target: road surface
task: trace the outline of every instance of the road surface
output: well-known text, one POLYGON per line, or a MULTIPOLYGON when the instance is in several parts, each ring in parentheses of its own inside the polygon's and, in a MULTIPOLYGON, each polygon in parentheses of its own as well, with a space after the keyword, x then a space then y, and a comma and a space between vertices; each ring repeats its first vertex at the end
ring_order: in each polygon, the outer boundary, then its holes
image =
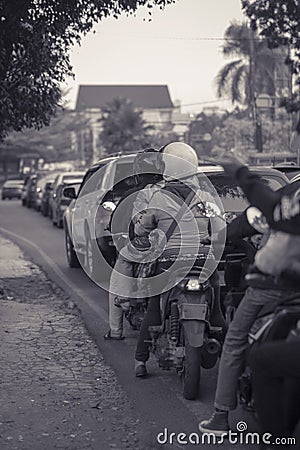
MULTIPOLYGON (((99 347, 106 361, 114 370, 120 383, 127 394, 145 426, 145 431, 153 441, 153 448, 182 448, 191 449, 198 446, 191 444, 184 444, 185 437, 177 438, 178 433, 185 433, 194 443, 196 438, 190 433, 198 433, 198 425, 199 419, 207 418, 211 414, 216 383, 217 368, 202 371, 201 390, 199 398, 194 401, 187 401, 182 397, 180 377, 173 371, 160 371, 153 359, 148 366, 149 376, 144 379, 136 379, 134 375, 134 351, 137 333, 126 326, 125 332, 126 338, 123 342, 106 341, 102 338, 108 327, 108 295, 89 279, 82 269, 69 269, 66 261, 64 245, 64 231, 53 226, 50 220, 33 210, 22 207, 20 201, 0 201, 0 232, 13 240, 38 264, 42 267, 50 278, 65 290, 81 309, 83 319, 87 328, 99 347), (157 445, 157 434, 164 432, 160 437, 162 447, 157 445), (168 432, 168 443, 164 444, 166 428, 168 432), (176 433, 175 437, 169 437, 170 433, 176 433)), ((230 418, 231 425, 234 429, 239 421, 247 421, 250 431, 255 428, 250 418, 239 409, 236 413, 232 414, 230 418)), ((250 448, 256 449, 257 445, 231 444, 227 442, 219 446, 226 450, 250 448)), ((216 447, 212 445, 204 444, 200 448, 206 449, 216 447)))

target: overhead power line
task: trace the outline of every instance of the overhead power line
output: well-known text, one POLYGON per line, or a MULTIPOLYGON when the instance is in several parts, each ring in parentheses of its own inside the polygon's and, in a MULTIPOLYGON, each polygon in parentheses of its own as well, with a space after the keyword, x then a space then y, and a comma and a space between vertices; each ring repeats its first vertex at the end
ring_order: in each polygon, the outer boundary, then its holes
MULTIPOLYGON (((253 38, 235 38, 215 37, 211 37, 197 36, 193 37, 179 36, 152 36, 127 34, 124 36, 123 33, 122 37, 136 38, 143 39, 166 40, 174 40, 197 41, 260 41, 265 38, 261 37, 253 38)), ((107 33, 99 31, 94 31, 93 34, 99 34, 111 36, 115 36, 120 37, 120 34, 114 33, 107 33)))

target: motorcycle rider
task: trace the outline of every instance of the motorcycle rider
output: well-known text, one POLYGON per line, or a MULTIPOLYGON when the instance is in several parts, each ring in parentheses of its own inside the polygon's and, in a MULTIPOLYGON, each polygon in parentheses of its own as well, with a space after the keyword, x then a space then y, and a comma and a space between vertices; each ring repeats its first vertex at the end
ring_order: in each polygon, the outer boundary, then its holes
MULTIPOLYGON (((132 232, 133 221, 147 208, 149 201, 155 191, 161 188, 163 183, 159 165, 156 160, 158 151, 151 147, 136 155, 133 166, 137 186, 127 191, 120 200, 117 207, 112 215, 110 223, 110 228, 112 235, 124 233, 128 234, 133 245, 140 248, 140 242, 134 236, 132 232)), ((119 252, 110 278, 109 299, 109 329, 103 337, 107 340, 123 340, 123 318, 129 298, 134 297, 134 264, 122 251, 119 252)))
MULTIPOLYGON (((194 202, 204 201, 211 198, 206 191, 199 192, 199 184, 196 175, 198 168, 198 156, 192 147, 182 142, 173 142, 166 145, 160 150, 164 167, 165 186, 154 194, 151 198, 147 212, 137 222, 134 228, 135 234, 139 237, 151 236, 154 230, 158 231, 165 235, 178 211, 179 205, 186 201, 192 190, 200 196, 195 195, 194 202)), ((200 248, 196 248, 199 236, 207 233, 207 219, 200 218, 193 214, 193 200, 183 215, 180 222, 171 235, 158 259, 155 275, 161 274, 167 270, 172 270, 172 260, 176 259, 179 253, 179 247, 186 254, 197 254, 200 248)), ((161 324, 159 294, 150 297, 147 311, 141 326, 135 353, 135 375, 141 377, 147 375, 146 362, 149 357, 149 340, 151 339, 148 327, 161 324)), ((211 275, 210 280, 214 292, 213 325, 221 327, 225 331, 225 322, 220 308, 219 285, 219 279, 216 269, 211 275)), ((156 286, 157 292, 161 292, 158 286, 156 286)), ((166 286, 161 286, 163 290, 166 286)))
POLYGON ((274 305, 286 297, 294 295, 298 290, 294 280, 299 276, 300 260, 300 218, 299 214, 300 208, 300 185, 287 185, 274 193, 259 176, 253 173, 237 158, 233 156, 226 159, 222 164, 226 172, 234 177, 245 193, 251 205, 255 206, 263 212, 271 229, 270 235, 265 245, 255 254, 255 264, 257 272, 272 277, 274 288, 265 288, 260 285, 248 287, 231 323, 226 336, 221 357, 214 405, 215 409, 211 418, 200 422, 199 427, 200 431, 211 433, 220 436, 229 432, 228 413, 237 407, 237 387, 238 379, 242 371, 244 357, 248 344, 248 334, 260 310, 265 304, 274 305))

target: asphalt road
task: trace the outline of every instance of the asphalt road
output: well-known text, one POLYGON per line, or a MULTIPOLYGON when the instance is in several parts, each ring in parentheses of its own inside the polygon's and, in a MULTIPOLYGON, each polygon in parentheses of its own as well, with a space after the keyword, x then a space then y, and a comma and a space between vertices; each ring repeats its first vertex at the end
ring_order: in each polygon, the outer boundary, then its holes
MULTIPOLYGON (((157 445, 157 435, 167 429, 169 433, 198 433, 198 425, 199 419, 207 418, 211 414, 216 382, 217 368, 202 371, 201 390, 199 398, 194 401, 186 401, 181 394, 181 383, 177 374, 173 371, 160 371, 153 359, 148 366, 151 375, 144 379, 136 379, 134 375, 134 350, 137 334, 128 327, 125 328, 126 339, 120 342, 104 341, 103 336, 108 327, 108 298, 107 293, 94 284, 81 269, 72 269, 67 266, 64 245, 64 231, 53 226, 49 219, 33 210, 22 207, 20 201, 0 201, 0 231, 15 242, 38 264, 44 269, 50 278, 64 289, 81 309, 83 319, 87 328, 97 343, 106 360, 114 370, 120 383, 130 399, 144 425, 144 430, 154 448, 182 448, 191 449, 198 446, 190 444, 180 444, 174 440, 172 445, 166 444, 161 447, 157 445)), ((231 424, 234 429, 238 421, 246 421, 251 432, 255 427, 250 417, 246 416, 243 411, 239 410, 230 417, 231 424)), ((233 444, 226 442, 219 446, 223 449, 238 449, 251 448, 256 449, 257 445, 233 444)), ((206 449, 216 447, 211 444, 199 444, 201 448, 206 449)), ((162 442, 165 437, 161 436, 162 442)))

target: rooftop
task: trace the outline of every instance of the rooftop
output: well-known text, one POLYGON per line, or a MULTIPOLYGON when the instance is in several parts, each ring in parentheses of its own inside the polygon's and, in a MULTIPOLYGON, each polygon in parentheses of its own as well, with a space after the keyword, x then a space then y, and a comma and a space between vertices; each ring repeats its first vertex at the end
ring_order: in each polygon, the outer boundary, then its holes
POLYGON ((78 111, 86 109, 100 109, 115 98, 127 98, 131 100, 136 107, 140 107, 146 109, 156 109, 173 108, 174 106, 171 100, 167 85, 80 85, 79 88, 76 105, 76 110, 78 111))

